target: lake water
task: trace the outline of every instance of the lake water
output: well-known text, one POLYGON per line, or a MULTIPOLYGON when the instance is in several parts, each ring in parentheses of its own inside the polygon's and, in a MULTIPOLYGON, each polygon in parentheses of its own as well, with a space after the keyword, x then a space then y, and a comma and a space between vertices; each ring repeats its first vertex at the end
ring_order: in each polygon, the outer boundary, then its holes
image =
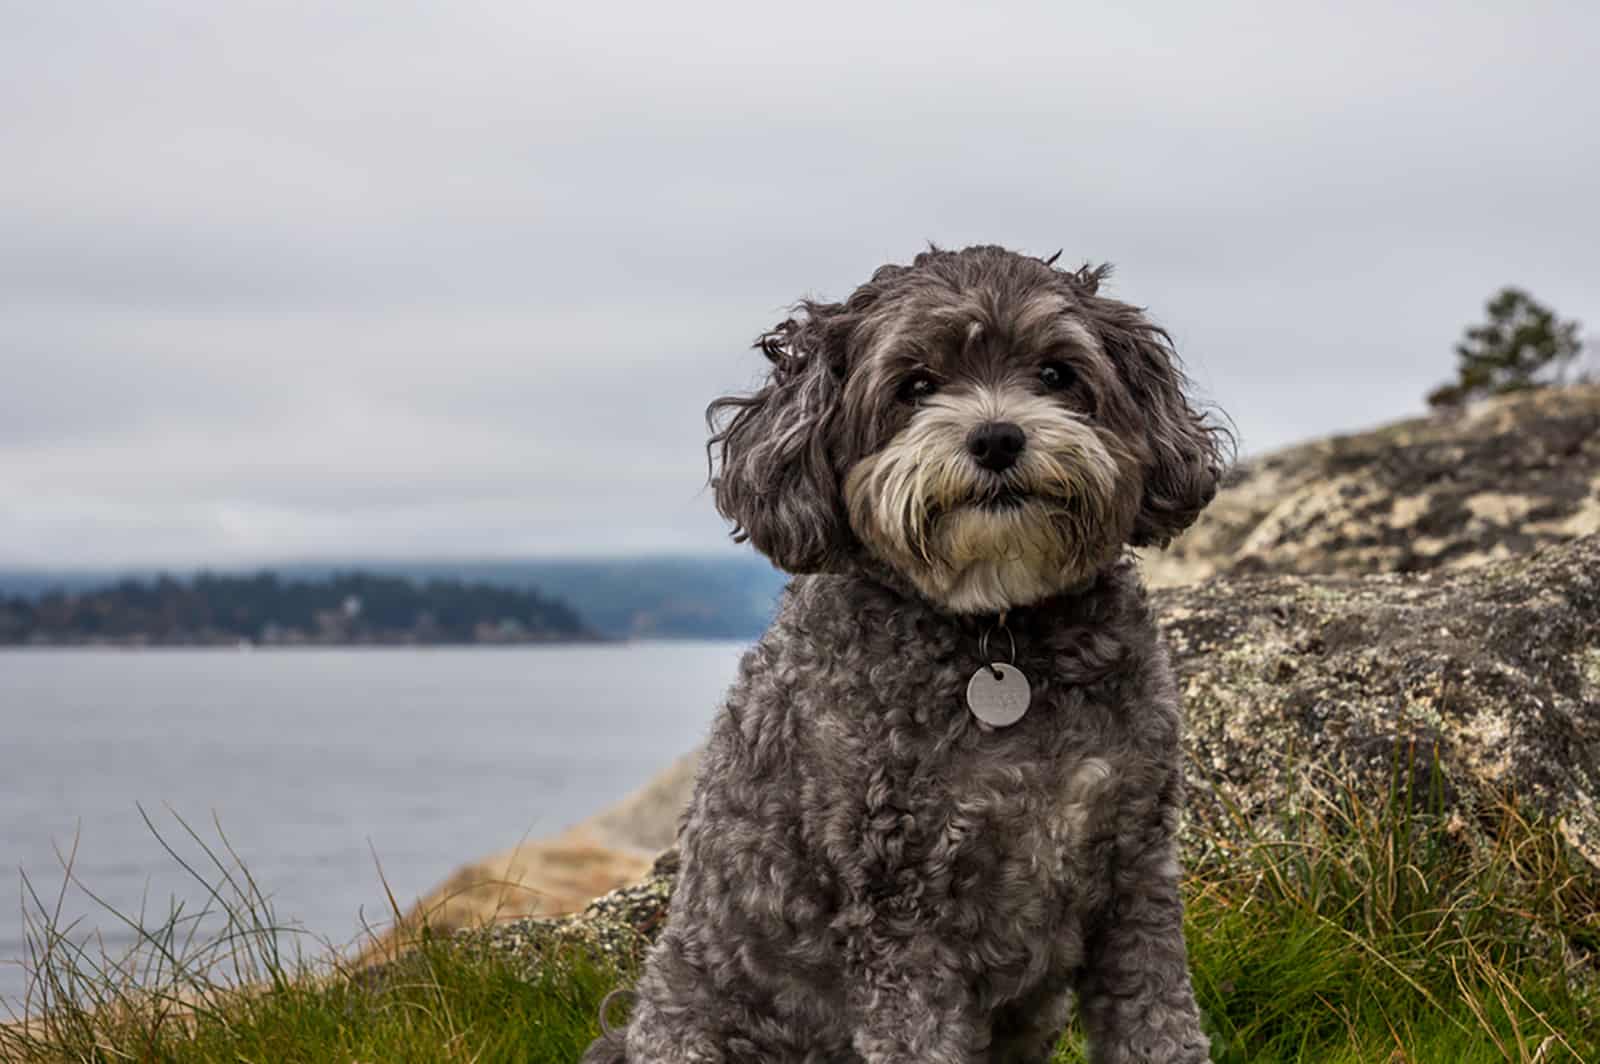
MULTIPOLYGON (((173 815, 177 814, 215 845, 218 824, 282 917, 341 944, 359 935, 362 911, 374 922, 389 914, 373 853, 403 907, 462 863, 561 829, 632 790, 702 738, 734 673, 743 643, 638 643, 576 647, 274 650, 29 650, 0 652, 0 899, 0 998, 16 1005, 23 991, 21 868, 40 892, 53 898, 63 879, 56 852, 77 846, 74 876, 123 913, 137 911, 145 895, 151 915, 164 915, 174 894, 197 906, 205 893, 165 852, 140 817, 139 804, 188 859, 202 857, 173 815)), ((65 911, 104 931, 108 948, 132 941, 130 933, 74 889, 65 911)))

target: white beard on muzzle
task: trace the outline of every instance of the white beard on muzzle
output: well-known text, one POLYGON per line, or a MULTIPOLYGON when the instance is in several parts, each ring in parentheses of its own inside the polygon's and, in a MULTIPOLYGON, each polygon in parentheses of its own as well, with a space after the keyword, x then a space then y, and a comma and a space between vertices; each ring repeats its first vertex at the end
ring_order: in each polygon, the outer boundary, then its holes
POLYGON ((1048 399, 1022 391, 993 392, 983 388, 963 396, 934 395, 884 448, 857 463, 846 477, 845 496, 853 531, 874 553, 907 577, 925 596, 956 613, 989 613, 1027 605, 1082 583, 1119 553, 1133 510, 1118 494, 1120 464, 1111 444, 1082 417, 1048 399), (997 476, 977 465, 967 450, 967 437, 976 426, 992 421, 1009 421, 1022 428, 1027 441, 1015 464, 997 476))

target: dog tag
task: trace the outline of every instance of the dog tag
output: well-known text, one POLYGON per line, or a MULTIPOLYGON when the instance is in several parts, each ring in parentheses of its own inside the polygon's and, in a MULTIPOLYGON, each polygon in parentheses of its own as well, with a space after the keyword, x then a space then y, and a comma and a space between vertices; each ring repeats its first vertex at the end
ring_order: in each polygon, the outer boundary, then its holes
POLYGON ((970 711, 982 722, 996 728, 1003 728, 1014 724, 1026 714, 1031 698, 1031 688, 1024 674, 1014 666, 1003 662, 980 667, 970 679, 967 691, 967 699, 970 711))

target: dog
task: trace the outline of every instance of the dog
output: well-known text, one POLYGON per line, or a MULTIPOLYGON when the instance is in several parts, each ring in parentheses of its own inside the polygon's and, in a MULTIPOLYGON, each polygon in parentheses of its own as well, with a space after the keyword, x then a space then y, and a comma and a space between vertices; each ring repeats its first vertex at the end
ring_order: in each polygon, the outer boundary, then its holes
POLYGON ((682 864, 665 927, 645 961, 628 1024, 591 1044, 586 1064, 1028 1064, 1048 1061, 1076 1005, 1095 1062, 1185 1064, 1210 1059, 1187 968, 1175 838, 1182 794, 1179 698, 1128 547, 1165 545, 1208 505, 1230 456, 1231 434, 1195 403, 1168 336, 1137 308, 1099 293, 1109 267, 1070 270, 995 246, 922 252, 910 265, 885 265, 840 304, 807 300, 759 341, 771 374, 754 394, 720 397, 709 408, 714 499, 735 533, 793 575, 770 630, 747 654, 712 731, 678 838, 682 864))

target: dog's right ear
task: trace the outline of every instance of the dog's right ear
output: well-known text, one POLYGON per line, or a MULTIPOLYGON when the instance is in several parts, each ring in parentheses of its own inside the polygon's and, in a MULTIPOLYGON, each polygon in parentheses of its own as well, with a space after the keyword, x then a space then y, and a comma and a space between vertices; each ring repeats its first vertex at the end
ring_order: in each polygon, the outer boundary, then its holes
POLYGON ((723 396, 709 405, 706 418, 712 432, 708 449, 716 507, 734 526, 733 539, 749 542, 781 568, 794 574, 825 570, 845 549, 850 539, 829 444, 839 415, 847 366, 844 349, 848 331, 844 304, 802 303, 800 316, 783 321, 755 343, 773 365, 766 383, 752 395, 723 396))

